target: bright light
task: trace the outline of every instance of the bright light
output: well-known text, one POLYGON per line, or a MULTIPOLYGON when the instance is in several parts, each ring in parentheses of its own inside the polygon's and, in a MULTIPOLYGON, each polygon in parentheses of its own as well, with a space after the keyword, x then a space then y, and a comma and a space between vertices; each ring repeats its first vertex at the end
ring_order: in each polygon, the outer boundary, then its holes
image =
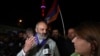
POLYGON ((42 5, 41 8, 46 8, 46 6, 44 5, 42 5))
POLYGON ((21 23, 22 21, 20 18, 19 22, 21 23))

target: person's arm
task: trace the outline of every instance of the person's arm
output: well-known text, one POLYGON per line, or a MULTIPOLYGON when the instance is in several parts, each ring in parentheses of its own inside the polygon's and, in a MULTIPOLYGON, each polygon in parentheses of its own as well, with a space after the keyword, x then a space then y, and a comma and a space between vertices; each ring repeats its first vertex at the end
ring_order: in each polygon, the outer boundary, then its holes
POLYGON ((52 56, 60 56, 60 54, 58 48, 56 44, 57 43, 51 40, 49 40, 48 43, 50 45, 51 55, 52 56))
POLYGON ((60 56, 60 54, 57 46, 55 44, 54 56, 60 56))
POLYGON ((26 54, 23 50, 23 49, 16 55, 19 56, 26 56, 26 54))
POLYGON ((28 53, 30 49, 34 47, 36 45, 35 42, 34 37, 31 37, 26 39, 25 44, 23 48, 17 55, 18 56, 24 56, 28 53))

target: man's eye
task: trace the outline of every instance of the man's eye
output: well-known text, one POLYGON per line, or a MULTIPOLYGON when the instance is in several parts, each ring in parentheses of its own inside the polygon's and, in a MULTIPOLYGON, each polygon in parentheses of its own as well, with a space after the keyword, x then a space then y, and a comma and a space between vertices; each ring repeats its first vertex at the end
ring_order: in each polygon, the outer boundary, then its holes
POLYGON ((43 30, 45 29, 40 29, 43 30))

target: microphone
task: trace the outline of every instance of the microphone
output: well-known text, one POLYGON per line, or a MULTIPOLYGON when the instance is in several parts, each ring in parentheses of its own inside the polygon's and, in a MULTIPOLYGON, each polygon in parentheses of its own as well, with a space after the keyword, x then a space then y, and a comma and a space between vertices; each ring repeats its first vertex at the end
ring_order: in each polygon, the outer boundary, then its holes
POLYGON ((50 56, 50 49, 48 44, 45 44, 43 51, 43 54, 46 56, 50 56))

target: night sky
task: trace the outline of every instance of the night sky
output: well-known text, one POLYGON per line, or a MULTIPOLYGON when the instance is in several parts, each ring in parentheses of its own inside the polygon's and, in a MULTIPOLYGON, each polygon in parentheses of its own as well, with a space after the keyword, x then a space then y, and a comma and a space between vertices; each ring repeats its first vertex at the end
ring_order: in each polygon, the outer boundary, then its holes
MULTIPOLYGON (((0 12, 1 12, 0 24, 4 25, 17 26, 18 19, 21 19, 19 18, 23 19, 23 21, 22 25, 24 28, 29 27, 34 27, 37 22, 37 21, 42 20, 44 19, 42 18, 41 17, 41 8, 40 10, 41 2, 43 0, 8 0, 6 1, 2 1, 1 8, 0 12)), ((90 21, 95 22, 99 22, 100 20, 99 6, 100 8, 99 3, 91 1, 71 1, 59 0, 60 10, 61 8, 62 16, 64 21, 65 27, 66 28, 72 25, 76 25, 81 22, 87 21, 88 22, 90 21)), ((56 25, 58 28, 62 26, 60 15, 59 15, 57 20, 52 23, 53 27, 54 26, 56 25), (59 21, 60 23, 60 24, 58 23, 59 21)), ((46 8, 47 6, 45 14, 47 14, 48 10, 49 10, 51 5, 52 5, 53 1, 54 0, 45 0, 46 2, 46 8)))
MULTIPOLYGON (((27 1, 23 0, 16 0, 12 1, 14 0, 11 0, 7 1, 2 1, 3 5, 2 3, 1 10, 1 17, 0 22, 1 24, 12 25, 16 25, 16 24, 19 18, 20 20, 20 18, 23 19, 23 25, 27 26, 26 27, 34 25, 37 21, 44 19, 42 18, 41 17, 41 10, 40 5, 41 7, 41 1, 43 0, 31 0, 27 1)), ((47 1, 46 2, 46 7, 47 5, 46 12, 46 14, 51 5, 53 1, 54 0, 49 0, 47 1)))

